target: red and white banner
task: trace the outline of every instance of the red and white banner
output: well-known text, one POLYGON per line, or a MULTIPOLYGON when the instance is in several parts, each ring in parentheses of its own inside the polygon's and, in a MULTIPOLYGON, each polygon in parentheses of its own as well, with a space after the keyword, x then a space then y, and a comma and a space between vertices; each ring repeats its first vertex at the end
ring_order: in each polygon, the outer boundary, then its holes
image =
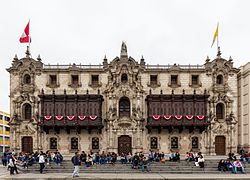
POLYGON ((197 116, 196 115, 197 119, 202 120, 206 117, 204 116, 197 116))
POLYGON ((163 116, 164 119, 169 120, 170 120, 172 116, 163 116))
POLYGON ((178 120, 181 120, 182 118, 182 116, 176 116, 174 117, 178 120))
POLYGON ((98 117, 96 116, 92 115, 94 116, 90 116, 88 117, 92 120, 94 120, 98 117))
POLYGON ((83 120, 87 117, 85 116, 78 116, 79 121, 80 120, 83 120))
POLYGON ((31 38, 29 32, 29 27, 30 21, 29 21, 24 30, 24 31, 21 36, 19 40, 21 44, 22 43, 30 43, 31 42, 31 38))
POLYGON ((159 120, 160 118, 160 116, 156 115, 158 116, 153 116, 151 117, 155 120, 159 120))
POLYGON ((72 120, 73 120, 75 116, 67 116, 67 119, 71 121, 72 120))
POLYGON ((56 116, 54 117, 58 120, 62 120, 63 118, 63 116, 56 116))
POLYGON ((46 120, 49 120, 53 117, 51 116, 44 116, 45 121, 46 120))
POLYGON ((186 115, 186 118, 189 120, 193 119, 194 116, 190 115, 186 115))

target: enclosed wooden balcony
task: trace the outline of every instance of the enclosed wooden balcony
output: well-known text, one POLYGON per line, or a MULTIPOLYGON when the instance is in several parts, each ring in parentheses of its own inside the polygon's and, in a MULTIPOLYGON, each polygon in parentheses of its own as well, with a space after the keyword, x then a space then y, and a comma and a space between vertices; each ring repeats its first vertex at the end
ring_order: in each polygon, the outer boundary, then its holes
POLYGON ((42 94, 38 96, 40 97, 41 101, 41 106, 40 113, 41 115, 40 120, 40 124, 44 129, 57 128, 65 128, 65 127, 69 128, 84 129, 84 128, 89 129, 100 129, 103 127, 102 118, 102 106, 103 96, 96 94, 72 94, 74 95, 62 94, 57 95, 55 94, 42 94))
POLYGON ((148 95, 146 99, 147 103, 148 111, 147 126, 149 129, 156 128, 176 128, 176 127, 181 129, 184 128, 204 127, 208 125, 207 109, 208 103, 208 97, 210 96, 205 93, 200 95, 193 93, 195 94, 173 94, 167 95, 163 94, 157 95, 148 95))

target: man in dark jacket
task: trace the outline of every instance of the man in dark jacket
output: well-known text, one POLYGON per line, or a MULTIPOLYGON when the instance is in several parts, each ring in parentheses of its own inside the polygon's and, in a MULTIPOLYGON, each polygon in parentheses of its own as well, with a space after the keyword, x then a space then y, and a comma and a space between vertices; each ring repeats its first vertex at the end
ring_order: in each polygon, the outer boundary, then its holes
POLYGON ((73 156, 71 160, 72 160, 73 166, 74 164, 73 178, 75 177, 79 177, 79 172, 80 160, 80 156, 78 152, 75 152, 75 156, 73 156))

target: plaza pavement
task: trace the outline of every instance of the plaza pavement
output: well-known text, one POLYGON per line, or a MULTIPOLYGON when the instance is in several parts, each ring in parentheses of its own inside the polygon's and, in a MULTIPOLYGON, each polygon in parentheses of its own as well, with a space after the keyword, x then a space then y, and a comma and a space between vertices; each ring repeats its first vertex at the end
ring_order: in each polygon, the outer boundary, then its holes
MULTIPOLYGON (((137 180, 176 180, 174 179, 183 180, 199 180, 197 179, 206 180, 223 180, 227 179, 234 180, 232 179, 243 180, 248 179, 250 180, 250 174, 240 174, 242 173, 236 174, 228 173, 208 174, 209 173, 203 174, 177 174, 155 173, 81 173, 81 170, 80 173, 80 177, 78 178, 72 178, 72 174, 70 173, 51 173, 39 174, 38 171, 37 171, 33 173, 22 173, 17 175, 11 176, 10 177, 9 171, 5 170, 7 169, 1 165, 0 166, 0 180, 8 180, 12 179, 25 180, 49 180, 74 179, 81 180, 79 179, 88 180, 130 180, 128 179, 137 180)), ((224 159, 226 156, 221 157, 217 156, 217 157, 210 156, 205 159, 224 159)), ((73 171, 73 165, 72 167, 72 173, 73 171)))
POLYGON ((234 179, 243 180, 248 179, 250 180, 250 175, 248 174, 233 174, 229 173, 225 174, 165 174, 157 173, 159 174, 153 173, 144 173, 122 174, 112 174, 104 173, 100 174, 96 173, 91 174, 89 173, 80 173, 80 177, 78 178, 72 178, 72 174, 68 173, 58 173, 38 174, 32 173, 24 174, 20 174, 12 176, 10 176, 8 171, 8 173, 1 173, 0 178, 0 180, 14 179, 23 180, 31 179, 38 180, 49 180, 54 179, 52 180, 71 179, 76 179, 81 180, 79 179, 88 180, 126 180, 130 179, 137 180, 176 180, 174 179, 182 180, 180 179, 187 180, 196 180, 200 179, 205 180, 221 180, 228 179, 232 180, 234 179))

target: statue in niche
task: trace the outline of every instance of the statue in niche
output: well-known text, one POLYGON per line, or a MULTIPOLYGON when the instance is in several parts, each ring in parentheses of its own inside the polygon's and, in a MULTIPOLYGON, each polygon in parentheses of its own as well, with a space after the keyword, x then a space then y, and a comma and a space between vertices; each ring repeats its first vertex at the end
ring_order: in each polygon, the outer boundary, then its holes
POLYGON ((141 120, 142 120, 142 112, 139 107, 137 108, 133 108, 133 116, 134 116, 136 121, 141 120))
POLYGON ((108 120, 112 121, 116 119, 116 110, 117 112, 116 108, 114 108, 110 107, 108 113, 107 118, 108 116, 108 120))

